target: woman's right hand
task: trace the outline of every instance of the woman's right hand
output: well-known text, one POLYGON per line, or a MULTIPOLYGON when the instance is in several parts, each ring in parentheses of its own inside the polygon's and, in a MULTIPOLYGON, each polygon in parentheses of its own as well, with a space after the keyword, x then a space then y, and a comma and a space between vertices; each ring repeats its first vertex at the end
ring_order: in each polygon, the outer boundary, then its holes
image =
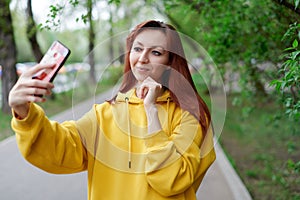
POLYGON ((11 90, 9 94, 8 102, 10 107, 12 108, 19 118, 25 118, 28 114, 29 110, 29 106, 28 102, 44 102, 46 99, 42 96, 51 94, 51 90, 52 88, 53 90, 54 86, 53 84, 46 81, 41 80, 37 79, 32 79, 33 76, 40 71, 44 69, 48 69, 54 67, 54 64, 37 64, 37 65, 31 68, 25 72, 21 75, 16 83, 11 90))

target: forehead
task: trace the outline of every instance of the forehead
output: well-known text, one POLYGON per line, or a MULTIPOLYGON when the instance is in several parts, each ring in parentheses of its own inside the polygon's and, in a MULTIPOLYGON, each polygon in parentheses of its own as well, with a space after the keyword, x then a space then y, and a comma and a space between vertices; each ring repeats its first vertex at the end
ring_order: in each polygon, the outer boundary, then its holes
POLYGON ((138 34, 134 41, 134 45, 135 44, 139 43, 146 47, 154 47, 159 46, 164 48, 167 49, 167 39, 165 33, 159 30, 155 30, 147 29, 148 30, 144 30, 138 34))

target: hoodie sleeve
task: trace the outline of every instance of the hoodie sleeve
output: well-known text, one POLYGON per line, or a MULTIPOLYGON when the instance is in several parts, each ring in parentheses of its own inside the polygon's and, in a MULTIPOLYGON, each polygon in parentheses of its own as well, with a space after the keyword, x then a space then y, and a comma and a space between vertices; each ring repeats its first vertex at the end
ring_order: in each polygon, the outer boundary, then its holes
POLYGON ((29 113, 25 119, 19 120, 17 118, 13 117, 11 124, 16 134, 16 138, 19 149, 24 158, 37 167, 50 173, 55 173, 59 174, 64 173, 72 173, 81 171, 86 169, 86 164, 87 154, 85 149, 82 144, 81 139, 76 128, 75 122, 71 121, 60 124, 50 120, 46 117, 44 111, 37 105, 31 102, 29 113))
POLYGON ((146 174, 147 180, 150 186, 159 193, 164 196, 170 196, 182 193, 189 188, 193 186, 196 191, 210 165, 212 164, 215 159, 215 152, 213 146, 213 135, 211 130, 209 130, 204 139, 201 127, 196 119, 186 111, 183 115, 173 128, 173 131, 169 137, 165 131, 161 131, 146 139, 147 156, 146 163, 146 174))

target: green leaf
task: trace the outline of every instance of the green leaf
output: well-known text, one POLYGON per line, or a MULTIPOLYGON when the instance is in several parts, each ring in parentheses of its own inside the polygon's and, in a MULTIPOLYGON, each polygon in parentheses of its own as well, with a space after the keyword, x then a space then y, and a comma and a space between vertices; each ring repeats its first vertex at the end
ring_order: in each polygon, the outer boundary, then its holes
POLYGON ((76 7, 79 3, 79 1, 77 0, 69 0, 69 3, 74 7, 76 7))
POLYGON ((272 80, 270 83, 270 85, 276 85, 281 82, 278 80, 272 80))
POLYGON ((292 59, 295 60, 296 60, 297 56, 300 54, 300 51, 294 51, 296 52, 292 52, 292 59))
POLYGON ((298 42, 296 38, 293 42, 293 45, 291 45, 295 48, 299 47, 298 46, 298 42))
POLYGON ((300 2, 300 0, 295 0, 295 11, 298 7, 300 2))
POLYGON ((287 47, 289 48, 285 48, 284 51, 288 51, 296 49, 293 47, 287 47))

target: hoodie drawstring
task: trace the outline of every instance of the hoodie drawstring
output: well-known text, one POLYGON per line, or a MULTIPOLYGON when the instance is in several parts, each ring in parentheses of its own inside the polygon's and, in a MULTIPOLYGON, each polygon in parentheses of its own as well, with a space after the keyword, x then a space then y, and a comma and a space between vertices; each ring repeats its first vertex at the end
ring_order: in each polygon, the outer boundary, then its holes
MULTIPOLYGON (((129 108, 129 99, 130 98, 126 97, 125 98, 127 113, 127 122, 128 138, 128 167, 131 168, 132 154, 132 148, 131 131, 130 115, 129 108)), ((169 106, 171 99, 169 96, 167 99, 167 132, 170 136, 169 118, 169 106)))
POLYGON ((167 97, 167 132, 169 136, 170 134, 169 120, 169 103, 171 98, 169 97, 167 97))
POLYGON ((130 121, 129 106, 129 98, 127 97, 125 97, 126 106, 127 110, 127 119, 128 125, 127 123, 128 133, 128 154, 129 152, 128 157, 128 167, 131 168, 131 155, 132 157, 131 152, 131 130, 130 121))

